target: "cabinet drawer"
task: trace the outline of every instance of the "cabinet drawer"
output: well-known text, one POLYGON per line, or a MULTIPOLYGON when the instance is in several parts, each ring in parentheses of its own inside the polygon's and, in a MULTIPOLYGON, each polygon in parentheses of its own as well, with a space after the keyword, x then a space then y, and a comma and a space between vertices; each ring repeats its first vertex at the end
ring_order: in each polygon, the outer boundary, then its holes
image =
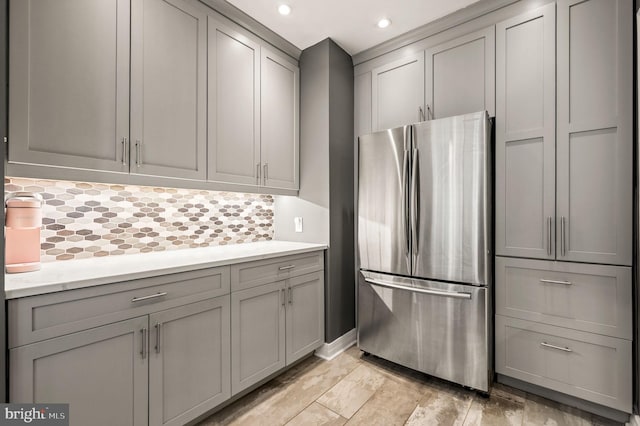
POLYGON ((496 372, 505 375, 571 395, 609 407, 631 413, 632 386, 631 341, 500 316, 496 314, 496 372))
POLYGON ((632 275, 630 267, 607 266, 496 257, 496 314, 518 318, 621 338, 632 339, 632 275))
POLYGON ((231 285, 232 291, 242 290, 269 283, 321 270, 324 268, 324 251, 308 253, 244 263, 231 266, 231 285))
POLYGON ((10 300, 8 304, 9 346, 11 348, 75 332, 177 306, 230 293, 229 267, 225 266, 118 283, 10 300))

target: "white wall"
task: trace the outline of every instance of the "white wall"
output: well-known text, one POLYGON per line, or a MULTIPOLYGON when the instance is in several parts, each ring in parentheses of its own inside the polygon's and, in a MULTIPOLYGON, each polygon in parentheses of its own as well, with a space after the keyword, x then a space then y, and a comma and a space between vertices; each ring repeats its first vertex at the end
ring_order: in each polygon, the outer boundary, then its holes
POLYGON ((306 50, 301 58, 300 107, 300 187, 299 197, 285 196, 274 196, 274 240, 282 240, 329 244, 330 233, 329 216, 330 197, 329 190, 329 100, 328 92, 329 82, 329 70, 328 55, 329 43, 323 42, 312 48, 306 50), (294 217, 303 217, 303 232, 297 234, 294 230, 294 217))

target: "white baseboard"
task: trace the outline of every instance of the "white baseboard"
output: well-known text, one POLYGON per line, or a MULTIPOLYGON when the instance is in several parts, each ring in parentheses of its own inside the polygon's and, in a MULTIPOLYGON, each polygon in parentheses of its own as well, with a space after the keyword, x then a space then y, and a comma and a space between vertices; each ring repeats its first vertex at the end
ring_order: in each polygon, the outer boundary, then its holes
POLYGON ((333 359, 350 347, 356 343, 356 329, 354 328, 330 343, 326 343, 315 351, 315 355, 320 358, 329 361, 333 359))
POLYGON ((627 425, 632 426, 640 426, 640 416, 638 415, 631 415, 630 421, 627 424, 627 425))

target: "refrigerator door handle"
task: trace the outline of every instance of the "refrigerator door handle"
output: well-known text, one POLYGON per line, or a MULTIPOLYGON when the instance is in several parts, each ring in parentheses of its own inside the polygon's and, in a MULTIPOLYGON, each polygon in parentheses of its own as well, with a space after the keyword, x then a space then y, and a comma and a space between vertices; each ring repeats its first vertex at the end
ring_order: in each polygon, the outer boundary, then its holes
POLYGON ((419 253, 418 236, 418 218, 419 214, 418 197, 419 186, 418 179, 418 156, 419 152, 418 149, 413 149, 412 163, 410 196, 411 198, 410 202, 411 206, 411 235, 413 256, 415 256, 419 253))
POLYGON ((452 292, 437 290, 432 290, 405 286, 391 283, 384 281, 371 278, 365 278, 365 281, 371 284, 375 285, 394 289, 410 291, 411 292, 432 295, 452 298, 467 299, 472 299, 471 293, 461 292, 452 292))
POLYGON ((408 192, 409 166, 409 158, 408 151, 404 149, 403 162, 403 171, 402 182, 403 186, 402 195, 402 211, 403 225, 405 237, 405 256, 409 257, 411 248, 410 245, 410 234, 408 212, 409 197, 408 192))

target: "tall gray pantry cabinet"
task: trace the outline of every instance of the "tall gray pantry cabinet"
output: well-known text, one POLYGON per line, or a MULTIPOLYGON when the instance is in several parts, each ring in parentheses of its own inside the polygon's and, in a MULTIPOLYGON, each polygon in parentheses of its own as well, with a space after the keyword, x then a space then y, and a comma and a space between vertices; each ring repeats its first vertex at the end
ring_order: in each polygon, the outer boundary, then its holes
POLYGON ((625 0, 561 0, 500 23, 496 27, 496 292, 496 370, 500 375, 571 395, 621 412, 630 413, 632 395, 631 366, 632 315, 631 292, 633 184, 632 95, 632 2, 625 0))

